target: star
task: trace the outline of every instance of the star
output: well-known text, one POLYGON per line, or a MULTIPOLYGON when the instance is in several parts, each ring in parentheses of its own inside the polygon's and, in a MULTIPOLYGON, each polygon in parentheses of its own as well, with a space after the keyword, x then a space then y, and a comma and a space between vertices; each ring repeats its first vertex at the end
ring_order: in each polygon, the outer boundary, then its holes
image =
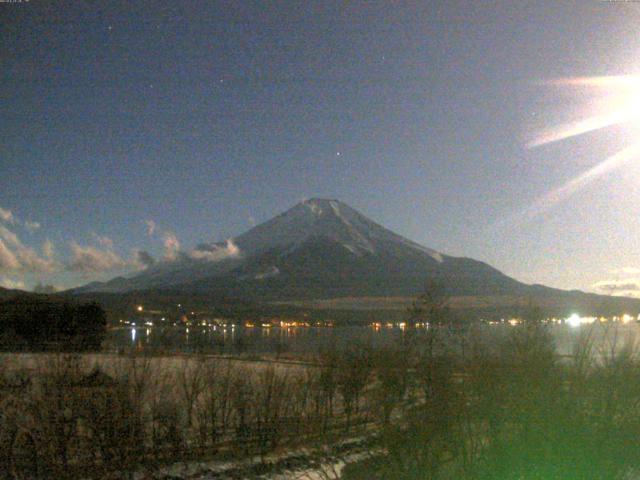
POLYGON ((338 151, 337 153, 336 151, 336 156, 340 156, 341 154, 342 153, 338 151))

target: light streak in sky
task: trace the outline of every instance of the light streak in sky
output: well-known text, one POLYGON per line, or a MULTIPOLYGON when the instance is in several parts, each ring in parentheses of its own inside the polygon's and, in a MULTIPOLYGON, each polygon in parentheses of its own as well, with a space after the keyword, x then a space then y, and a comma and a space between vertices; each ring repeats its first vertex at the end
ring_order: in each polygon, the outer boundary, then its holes
POLYGON ((640 157, 640 142, 627 147, 607 158, 590 169, 575 177, 566 182, 557 188, 537 198, 524 212, 525 217, 530 219, 535 217, 562 201, 568 198, 602 176, 609 172, 617 169, 629 162, 640 157))
MULTIPOLYGON (((616 125, 629 125, 636 128, 640 133, 640 75, 625 75, 623 76, 607 76, 566 78, 541 82, 542 85, 583 90, 588 96, 597 113, 579 120, 562 124, 540 132, 526 144, 528 148, 539 147, 616 125)), ((640 157, 640 141, 626 147, 551 191, 539 197, 523 212, 526 218, 531 219, 581 190, 590 183, 640 157)))

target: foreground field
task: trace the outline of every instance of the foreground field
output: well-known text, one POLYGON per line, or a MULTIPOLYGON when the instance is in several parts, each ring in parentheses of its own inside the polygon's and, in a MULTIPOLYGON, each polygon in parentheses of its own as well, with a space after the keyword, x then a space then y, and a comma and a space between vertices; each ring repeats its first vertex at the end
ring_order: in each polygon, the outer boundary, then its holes
POLYGON ((352 357, 331 353, 326 354, 314 365, 287 362, 247 361, 217 357, 193 356, 152 357, 146 356, 35 354, 5 354, 0 357, 0 473, 13 478, 80 478, 119 475, 138 470, 159 471, 162 465, 208 459, 228 460, 257 457, 266 466, 266 455, 292 447, 325 445, 354 434, 375 420, 369 394, 371 371, 364 348, 352 357))
POLYGON ((72 359, 85 371, 91 371, 97 368, 109 375, 118 375, 137 362, 144 363, 144 368, 155 374, 159 372, 173 376, 184 370, 198 369, 204 363, 223 365, 235 369, 245 369, 256 374, 268 368, 273 368, 284 373, 300 374, 311 364, 307 362, 291 360, 277 361, 268 357, 257 359, 211 355, 158 355, 99 353, 83 353, 70 355, 66 353, 8 353, 0 353, 0 363, 3 373, 20 372, 30 372, 37 373, 61 362, 66 362, 72 359))
POLYGON ((343 349, 323 351, 310 363, 255 361, 206 356, 74 355, 35 354, 3 355, 0 374, 0 478, 124 478, 135 473, 140 478, 191 478, 195 479, 252 478, 441 479, 445 480, 488 479, 627 479, 636 473, 640 456, 640 358, 634 339, 609 326, 585 329, 568 357, 559 355, 548 327, 534 321, 505 330, 502 336, 486 336, 445 326, 421 331, 410 330, 397 344, 379 348, 353 343, 343 349))

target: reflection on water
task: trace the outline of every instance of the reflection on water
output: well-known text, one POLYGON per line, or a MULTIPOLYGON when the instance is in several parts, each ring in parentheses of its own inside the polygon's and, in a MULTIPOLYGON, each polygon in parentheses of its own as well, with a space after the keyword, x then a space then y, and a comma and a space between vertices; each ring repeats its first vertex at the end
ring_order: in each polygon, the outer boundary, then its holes
MULTIPOLYGON (((132 347, 157 351, 193 353, 197 352, 221 354, 270 353, 314 354, 321 348, 335 347, 339 348, 349 343, 358 342, 377 347, 391 344, 400 340, 405 333, 401 328, 377 328, 369 326, 319 327, 291 327, 249 328, 237 325, 223 326, 160 327, 145 327, 117 328, 109 330, 105 344, 106 349, 115 350, 132 347)), ((636 322, 596 324, 573 326, 566 324, 547 326, 555 341, 558 352, 564 355, 572 354, 577 341, 582 338, 589 338, 593 343, 595 349, 608 348, 615 344, 617 348, 634 341, 640 331, 640 324, 636 322)), ((480 335, 490 342, 497 341, 515 327, 507 325, 476 325, 468 335, 475 336, 480 335)))
POLYGON ((401 336, 402 332, 398 329, 389 330, 383 335, 368 327, 342 327, 338 328, 316 327, 295 327, 249 328, 236 325, 229 325, 225 327, 220 326, 202 327, 198 326, 184 327, 171 326, 161 327, 137 327, 115 328, 108 331, 105 343, 107 349, 115 350, 132 347, 159 351, 192 353, 197 352, 223 354, 262 353, 314 353, 324 346, 334 345, 339 347, 347 342, 356 340, 374 344, 386 343, 401 336))

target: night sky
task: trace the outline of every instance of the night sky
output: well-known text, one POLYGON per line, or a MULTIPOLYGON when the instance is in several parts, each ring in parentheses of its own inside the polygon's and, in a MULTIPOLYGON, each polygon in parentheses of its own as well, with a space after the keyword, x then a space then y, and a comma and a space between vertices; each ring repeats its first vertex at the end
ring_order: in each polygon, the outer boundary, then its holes
POLYGON ((596 172, 574 188, 554 193, 637 139, 640 123, 615 125, 534 147, 540 131, 580 119, 592 105, 591 91, 548 84, 560 78, 623 75, 640 72, 640 4, 583 0, 574 2, 371 2, 127 1, 91 2, 31 0, 13 4, 3 0, 0 9, 0 285, 32 289, 38 283, 64 288, 141 269, 148 257, 161 258, 167 249, 190 248, 202 241, 221 240, 236 235, 309 197, 338 198, 393 231, 444 253, 483 260, 519 280, 563 288, 640 293, 640 156, 596 172))

